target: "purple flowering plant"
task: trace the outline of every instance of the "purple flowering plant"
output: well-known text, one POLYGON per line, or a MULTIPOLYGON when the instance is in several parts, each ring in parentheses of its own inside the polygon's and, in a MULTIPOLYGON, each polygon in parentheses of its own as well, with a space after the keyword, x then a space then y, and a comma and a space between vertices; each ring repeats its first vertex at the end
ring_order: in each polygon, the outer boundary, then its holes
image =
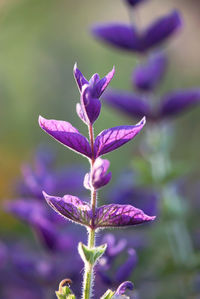
MULTIPOLYGON (((99 229, 125 227, 140 224, 154 220, 156 216, 148 216, 142 210, 138 209, 131 205, 112 204, 100 206, 97 205, 97 195, 99 189, 109 183, 111 176, 111 172, 107 173, 109 166, 109 161, 100 158, 105 154, 115 150, 131 140, 139 133, 145 124, 145 117, 137 125, 121 126, 114 127, 103 131, 94 138, 94 124, 100 114, 101 108, 101 104, 100 97, 114 76, 114 69, 101 79, 98 74, 94 74, 89 81, 82 74, 75 63, 74 74, 80 93, 80 103, 77 104, 76 109, 78 115, 83 122, 87 125, 89 133, 89 140, 84 136, 74 127, 69 122, 56 120, 49 120, 39 116, 39 124, 41 128, 55 139, 72 150, 88 158, 90 165, 90 172, 85 174, 84 187, 90 190, 91 196, 90 202, 81 200, 76 196, 67 194, 62 197, 47 194, 44 189, 43 194, 48 204, 58 213, 65 218, 86 227, 88 234, 88 244, 79 243, 78 248, 79 253, 84 263, 84 276, 83 283, 82 298, 87 299, 92 298, 93 292, 94 267, 106 250, 107 244, 95 247, 95 236, 99 229)), ((114 292, 109 290, 100 298, 116 298, 124 294, 126 288, 132 289, 133 285, 129 282, 125 282, 114 292)), ((75 298, 68 287, 63 287, 62 283, 56 296, 59 298, 75 298)))

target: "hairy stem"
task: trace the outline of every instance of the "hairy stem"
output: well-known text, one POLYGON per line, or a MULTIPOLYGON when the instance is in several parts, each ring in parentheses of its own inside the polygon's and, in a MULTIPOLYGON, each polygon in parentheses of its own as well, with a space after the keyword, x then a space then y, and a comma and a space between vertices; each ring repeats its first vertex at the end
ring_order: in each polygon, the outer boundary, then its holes
MULTIPOLYGON (((85 268, 83 286, 83 299, 89 299, 91 298, 93 282, 93 272, 94 264, 87 262, 85 262, 85 268)), ((91 173, 92 171, 95 160, 94 155, 94 136, 93 129, 92 125, 89 125, 88 130, 89 128, 89 134, 91 147, 92 151, 91 168, 91 173)), ((89 230, 88 228, 88 248, 93 249, 91 248, 95 247, 95 229, 90 228, 89 230)), ((91 202, 90 202, 92 209, 93 213, 93 217, 95 214, 96 205, 97 191, 95 190, 91 190, 91 202)), ((93 226, 93 223, 91 223, 91 226, 93 226)))

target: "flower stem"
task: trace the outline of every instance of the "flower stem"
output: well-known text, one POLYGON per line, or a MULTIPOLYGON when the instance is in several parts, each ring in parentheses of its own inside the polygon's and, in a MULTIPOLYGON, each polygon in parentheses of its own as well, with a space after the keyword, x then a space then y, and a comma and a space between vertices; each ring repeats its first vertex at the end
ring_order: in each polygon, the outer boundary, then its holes
MULTIPOLYGON (((85 262, 85 268, 83 286, 83 295, 82 299, 90 299, 92 294, 93 276, 93 272, 94 264, 87 262, 85 262)), ((95 161, 94 152, 94 139, 93 126, 91 125, 90 124, 88 128, 89 130, 89 135, 92 153, 91 166, 91 173, 95 161)), ((91 248, 95 247, 95 229, 93 229, 92 227, 88 229, 88 248, 93 249, 91 248)), ((94 219, 96 207, 97 190, 91 190, 91 201, 90 203, 92 208, 93 216, 92 218, 94 219)), ((91 223, 91 226, 93 226, 93 223, 91 223)))

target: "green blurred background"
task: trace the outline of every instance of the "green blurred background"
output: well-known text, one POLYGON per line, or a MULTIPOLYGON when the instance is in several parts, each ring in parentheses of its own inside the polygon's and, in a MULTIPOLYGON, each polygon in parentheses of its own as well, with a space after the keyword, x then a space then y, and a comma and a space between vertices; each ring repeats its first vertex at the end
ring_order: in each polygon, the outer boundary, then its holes
MULTIPOLYGON (((20 167, 23 162, 31 159, 36 148, 41 142, 50 144, 57 150, 59 164, 75 162, 87 165, 87 161, 78 156, 52 140, 39 128, 37 119, 39 114, 45 117, 66 120, 73 123, 81 132, 86 133, 86 129, 76 115, 75 104, 80 100, 72 72, 75 61, 87 78, 97 71, 102 76, 106 73, 115 65, 116 69, 116 75, 111 85, 116 88, 131 89, 130 75, 138 60, 137 56, 124 53, 106 47, 94 40, 90 33, 90 28, 95 23, 109 21, 128 22, 128 12, 122 0, 81 1, 73 0, 0 0, 0 134, 1 138, 0 153, 0 199, 14 197, 11 187, 14 179, 20 175, 20 167)), ((170 57, 170 67, 167 78, 161 87, 161 91, 170 90, 174 88, 190 87, 200 85, 200 40, 199 36, 200 20, 200 1, 185 0, 169 1, 153 0, 138 9, 138 21, 141 27, 175 7, 182 12, 184 23, 183 30, 170 41, 167 46, 170 57)), ((199 167, 199 135, 200 125, 199 120, 200 106, 176 120, 177 129, 172 153, 173 159, 184 161, 194 169, 192 176, 193 180, 198 180, 200 174, 199 167)), ((137 151, 140 141, 141 135, 135 142, 108 156, 111 161, 111 170, 115 178, 123 167, 127 167, 132 152, 137 151)), ((123 124, 131 124, 135 121, 122 116, 104 105, 100 118, 96 123, 96 133, 107 127, 123 124)), ((1 231, 13 226, 15 222, 6 216, 1 216, 1 231)))

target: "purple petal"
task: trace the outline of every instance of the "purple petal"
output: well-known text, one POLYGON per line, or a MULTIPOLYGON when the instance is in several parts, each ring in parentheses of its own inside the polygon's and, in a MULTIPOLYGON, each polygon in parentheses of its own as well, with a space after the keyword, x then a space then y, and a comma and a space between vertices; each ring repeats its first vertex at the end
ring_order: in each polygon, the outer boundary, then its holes
POLYGON ((135 27, 129 25, 121 24, 106 24, 104 25, 96 25, 92 30, 93 35, 98 39, 113 46, 129 51, 135 51, 142 52, 143 50, 143 44, 140 36, 135 27))
POLYGON ((115 294, 116 295, 123 295, 126 291, 127 289, 132 290, 133 290, 134 287, 132 282, 128 281, 126 281, 122 283, 118 288, 115 294))
POLYGON ((80 93, 82 90, 83 85, 87 84, 88 85, 89 83, 78 68, 77 69, 77 64, 75 64, 74 67, 74 76, 76 81, 79 88, 80 93))
POLYGON ((132 80, 134 85, 139 89, 144 90, 150 90, 154 89, 161 80, 166 70, 167 64, 167 59, 163 52, 159 53, 155 53, 149 57, 149 58, 145 64, 142 64, 138 66, 134 69, 132 80))
POLYGON ((150 49, 151 47, 155 46, 160 43, 167 39, 169 37, 181 27, 182 23, 182 21, 180 15, 177 11, 172 11, 171 13, 159 19, 149 27, 146 31, 143 36, 143 40, 146 49, 150 49))
POLYGON ((110 165, 110 162, 107 160, 99 158, 97 158, 93 166, 92 177, 92 184, 95 189, 98 189, 108 184, 111 179, 111 178, 112 175, 110 171, 107 175, 106 173, 110 165))
POLYGON ((63 197, 58 197, 50 196, 44 192, 43 193, 43 194, 48 204, 57 212, 69 220, 73 221, 85 226, 89 226, 91 218, 91 209, 89 204, 83 201, 82 201, 77 197, 70 195, 66 195, 63 197))
POLYGON ((131 248, 129 248, 128 253, 128 257, 126 261, 119 267, 118 268, 118 269, 115 276, 115 281, 121 282, 122 281, 128 279, 131 275, 137 264, 138 260, 137 254, 135 250, 131 248))
POLYGON ((109 84, 113 77, 115 73, 115 67, 113 67, 113 68, 105 77, 100 80, 99 81, 95 86, 95 96, 99 98, 105 90, 109 84))
POLYGON ((106 103, 112 107, 117 108, 118 111, 119 109, 119 112, 122 112, 132 117, 140 118, 144 116, 144 114, 147 118, 152 116, 151 115, 151 109, 149 103, 142 98, 141 96, 128 92, 120 91, 110 90, 104 95, 104 99, 106 103))
POLYGON ((143 211, 134 207, 130 205, 125 205, 111 204, 109 205, 105 205, 98 208, 96 212, 95 219, 95 227, 103 228, 104 227, 117 227, 135 225, 155 220, 155 216, 150 216, 146 215, 143 211))
POLYGON ((115 256, 119 254, 124 250, 127 245, 127 240, 125 239, 121 239, 118 241, 116 241, 116 239, 114 235, 112 234, 106 234, 103 238, 102 242, 107 244, 106 255, 111 256, 115 256))
POLYGON ((96 158, 102 155, 112 151, 118 148, 129 141, 133 139, 141 130, 145 124, 145 116, 137 125, 133 126, 121 126, 108 129, 103 131, 99 134, 95 140, 94 146, 95 156, 96 158))
POLYGON ((60 142, 71 149, 86 156, 90 158, 92 155, 91 148, 87 138, 80 134, 78 130, 75 128, 69 123, 64 121, 52 120, 48 120, 40 116, 39 119, 39 124, 41 128, 58 141, 60 142))
POLYGON ((82 121, 86 124, 87 124, 87 119, 86 118, 83 110, 80 103, 77 103, 76 108, 76 110, 77 114, 82 121))
POLYGON ((197 89, 181 90, 172 92, 164 96, 162 100, 161 99, 160 117, 168 117, 176 115, 184 111, 185 110, 190 108, 198 103, 200 103, 200 88, 195 88, 197 89))
MULTIPOLYGON (((93 89, 92 90, 90 86, 84 85, 86 86, 82 89, 81 98, 81 107, 84 114, 84 119, 85 119, 87 124, 93 124, 98 117, 100 113, 101 109, 101 104, 100 100, 96 97, 93 96, 93 89)), ((96 89, 94 86, 93 88, 96 89)))

